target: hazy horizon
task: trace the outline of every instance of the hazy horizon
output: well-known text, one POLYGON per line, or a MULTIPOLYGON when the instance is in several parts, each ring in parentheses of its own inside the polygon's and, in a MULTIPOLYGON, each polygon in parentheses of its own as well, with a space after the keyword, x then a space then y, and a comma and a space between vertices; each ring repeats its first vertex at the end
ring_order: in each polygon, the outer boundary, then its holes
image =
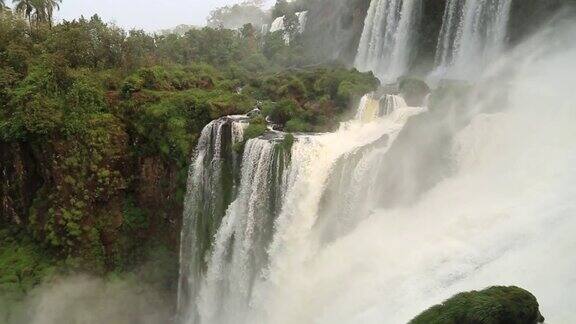
MULTIPOLYGON (((128 29, 143 29, 149 32, 152 32, 175 27, 181 24, 201 26, 206 25, 206 19, 211 11, 217 8, 227 5, 244 2, 244 0, 165 0, 161 2, 154 0, 145 0, 141 1, 129 0, 122 1, 104 0, 99 1, 89 0, 64 0, 60 7, 60 11, 56 13, 57 20, 73 20, 81 16, 88 17, 98 14, 104 21, 114 23, 119 26, 128 29)), ((7 5, 11 6, 11 1, 7 0, 7 5)), ((275 1, 269 0, 268 3, 272 3, 275 1)))

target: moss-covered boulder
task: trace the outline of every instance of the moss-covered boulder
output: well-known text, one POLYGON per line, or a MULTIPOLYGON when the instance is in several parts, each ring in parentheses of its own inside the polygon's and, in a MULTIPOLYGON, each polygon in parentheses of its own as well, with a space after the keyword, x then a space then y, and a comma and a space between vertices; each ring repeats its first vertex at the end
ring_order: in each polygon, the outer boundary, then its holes
POLYGON ((409 106, 420 106, 424 105, 426 96, 430 93, 430 89, 428 85, 423 81, 418 79, 412 78, 402 78, 399 83, 399 88, 401 95, 405 98, 406 102, 409 106))
POLYGON ((533 324, 544 322, 544 317, 540 314, 539 307, 536 297, 529 292, 521 288, 512 286, 510 287, 496 286, 480 291, 475 291, 460 293, 438 305, 432 307, 413 319, 409 324, 533 324))

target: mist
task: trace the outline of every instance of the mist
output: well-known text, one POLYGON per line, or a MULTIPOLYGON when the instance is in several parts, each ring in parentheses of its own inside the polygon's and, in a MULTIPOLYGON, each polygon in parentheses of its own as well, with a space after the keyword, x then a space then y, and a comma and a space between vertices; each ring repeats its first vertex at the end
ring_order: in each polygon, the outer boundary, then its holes
POLYGON ((159 294, 152 288, 132 280, 120 279, 103 279, 82 275, 52 279, 49 283, 43 284, 31 291, 22 303, 17 309, 8 310, 10 315, 0 312, 0 318, 8 318, 7 324, 51 324, 74 323, 97 324, 119 324, 136 323, 149 324, 168 323, 172 316, 172 312, 169 301, 159 294))
MULTIPOLYGON (((450 128, 452 170, 419 195, 399 195, 396 201, 384 194, 377 199, 372 195, 361 201, 373 208, 367 215, 358 214, 359 225, 328 244, 316 241, 313 228, 296 224, 308 223, 315 214, 299 208, 285 225, 290 234, 282 233, 283 247, 274 257, 268 279, 261 285, 256 309, 261 311, 252 322, 267 323, 405 323, 431 305, 436 304, 460 291, 480 289, 493 285, 517 285, 528 288, 538 297, 545 317, 552 323, 566 323, 575 321, 571 306, 576 298, 576 276, 573 272, 576 262, 571 252, 576 245, 573 233, 576 228, 575 211, 576 152, 574 148, 576 113, 576 97, 571 89, 575 76, 576 47, 573 41, 576 25, 568 19, 558 18, 556 22, 504 57, 487 71, 463 105, 459 100, 451 112, 429 116, 437 122, 447 121, 450 128), (383 199, 391 202, 392 208, 379 208, 383 199)), ((419 150, 435 136, 446 137, 429 126, 429 132, 400 143, 400 134, 396 144, 406 145, 390 164, 360 165, 372 175, 395 173, 395 177, 378 179, 394 182, 396 192, 415 193, 429 180, 417 176, 437 173, 436 164, 427 165, 429 151, 443 151, 433 147, 428 151, 419 150)), ((371 190, 389 188, 390 183, 382 183, 371 190)), ((331 221, 341 221, 334 213, 331 221)))

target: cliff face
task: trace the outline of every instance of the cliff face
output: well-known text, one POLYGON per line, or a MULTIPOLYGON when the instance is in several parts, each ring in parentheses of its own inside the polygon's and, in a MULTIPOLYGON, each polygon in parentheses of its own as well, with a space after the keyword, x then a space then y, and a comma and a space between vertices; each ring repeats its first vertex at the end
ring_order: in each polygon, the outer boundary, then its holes
POLYGON ((48 140, 12 143, 0 143, 0 198, 0 220, 11 228, 33 234, 34 238, 59 258, 73 258, 85 263, 87 269, 97 272, 128 267, 133 260, 143 253, 142 248, 148 243, 160 241, 176 250, 179 231, 178 224, 181 216, 183 183, 180 179, 181 170, 178 166, 157 156, 138 157, 131 151, 130 138, 119 120, 112 118, 93 122, 93 130, 87 137, 68 139, 55 137, 48 140))

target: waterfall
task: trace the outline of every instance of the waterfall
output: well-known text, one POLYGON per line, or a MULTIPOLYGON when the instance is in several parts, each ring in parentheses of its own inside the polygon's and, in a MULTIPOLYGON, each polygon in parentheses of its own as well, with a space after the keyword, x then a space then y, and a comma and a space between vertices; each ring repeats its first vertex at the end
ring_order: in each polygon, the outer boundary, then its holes
POLYGON ((398 109, 402 109, 408 106, 405 101, 401 96, 386 94, 377 99, 373 93, 369 93, 362 97, 356 114, 355 119, 364 122, 371 122, 377 119, 391 114, 398 109))
POLYGON ((267 263, 266 249, 272 237, 274 220, 281 206, 285 182, 283 178, 283 171, 287 163, 287 156, 274 141, 263 139, 253 139, 247 142, 242 162, 241 183, 237 198, 229 207, 214 241, 214 250, 208 264, 208 271, 203 281, 198 302, 200 317, 203 323, 223 323, 242 322, 243 314, 247 308, 253 282, 267 263))
POLYGON ((284 16, 280 16, 282 17, 277 17, 272 23, 269 30, 271 33, 284 30, 284 16))
POLYGON ((205 127, 199 141, 196 154, 190 168, 181 243, 178 321, 182 323, 208 323, 231 322, 233 318, 237 319, 246 307, 251 285, 260 271, 267 263, 266 247, 272 236, 274 217, 280 210, 286 182, 284 172, 288 165, 290 156, 281 140, 275 137, 251 139, 245 143, 244 152, 241 158, 237 156, 238 144, 243 142, 243 131, 247 124, 247 116, 229 116, 214 121, 205 127), (219 304, 234 309, 233 316, 220 311, 219 304))
MULTIPOLYGON (((298 23, 298 33, 303 33, 305 30, 308 17, 308 11, 303 11, 295 13, 298 23)), ((275 18, 271 25, 269 32, 272 33, 280 31, 285 31, 286 28, 285 23, 285 16, 275 18)), ((284 39, 287 44, 290 42, 290 36, 286 32, 284 35, 284 39)))
POLYGON ((185 269, 199 269, 192 283, 184 270, 182 282, 192 285, 181 295, 180 324, 406 323, 424 309, 462 291, 476 290, 495 285, 520 285, 537 295, 544 315, 553 323, 573 323, 575 318, 571 307, 576 299, 576 258, 572 252, 576 244, 573 233, 576 229, 576 198, 575 99, 571 81, 576 73, 572 63, 576 60, 575 25, 555 32, 549 31, 512 51, 501 69, 484 74, 471 92, 445 102, 434 99, 431 109, 409 107, 401 97, 368 94, 361 100, 355 119, 345 123, 334 133, 297 135, 290 146, 278 131, 246 142, 240 164, 209 161, 233 158, 224 139, 218 143, 218 134, 232 134, 233 126, 220 127, 221 120, 206 127, 191 168, 183 240, 182 263, 185 269), (236 180, 227 182, 231 198, 224 211, 209 199, 220 201, 219 194, 211 195, 201 186, 218 187, 213 184, 218 166, 231 165, 236 180), (200 216, 220 225, 208 235, 198 235, 200 216), (215 214, 189 213, 202 202, 200 210, 219 210, 215 214), (197 254, 200 246, 208 247, 202 260, 197 254))
MULTIPOLYGON (((315 215, 327 181, 333 177, 341 177, 341 173, 333 170, 339 160, 371 145, 378 145, 378 153, 383 154, 410 117, 422 112, 422 108, 408 107, 401 97, 389 95, 376 99, 374 94, 367 94, 362 100, 355 120, 343 124, 339 132, 320 135, 299 135, 290 149, 276 132, 246 142, 239 169, 235 161, 233 144, 242 142, 242 134, 245 124, 244 119, 222 118, 211 123, 203 130, 190 171, 182 236, 179 322, 184 323, 249 323, 249 306, 254 297, 254 287, 266 277, 272 251, 278 244, 280 223, 298 215, 311 217, 315 215), (313 210, 298 210, 304 206, 313 206, 313 210), (388 139, 383 147, 379 145, 382 138, 388 139), (300 191, 302 187, 309 188, 313 193, 300 191), (337 138, 347 139, 338 143, 337 138), (225 177, 233 180, 224 182, 225 177)), ((350 163, 350 167, 361 167, 350 163)))
POLYGON ((211 122, 202 131, 190 168, 188 176, 187 193, 185 198, 183 224, 180 253, 180 274, 178 298, 178 307, 181 314, 191 307, 190 303, 199 288, 197 284, 205 268, 205 260, 211 249, 211 241, 220 226, 222 218, 228 205, 230 204, 239 181, 236 177, 239 160, 233 145, 242 141, 244 128, 248 125, 246 116, 228 116, 211 122))
POLYGON ((512 0, 448 0, 444 14, 443 23, 437 46, 436 60, 437 70, 433 73, 435 78, 440 78, 444 77, 468 80, 478 76, 485 67, 499 56, 504 48, 512 0))
POLYGON ((364 25, 355 62, 355 66, 362 71, 371 71, 383 81, 394 81, 408 71, 413 48, 413 38, 416 27, 420 20, 421 8, 421 0, 372 0, 369 9, 364 25))
POLYGON ((296 13, 298 19, 299 25, 299 32, 303 34, 306 28, 306 25, 308 17, 308 11, 304 11, 296 13))

